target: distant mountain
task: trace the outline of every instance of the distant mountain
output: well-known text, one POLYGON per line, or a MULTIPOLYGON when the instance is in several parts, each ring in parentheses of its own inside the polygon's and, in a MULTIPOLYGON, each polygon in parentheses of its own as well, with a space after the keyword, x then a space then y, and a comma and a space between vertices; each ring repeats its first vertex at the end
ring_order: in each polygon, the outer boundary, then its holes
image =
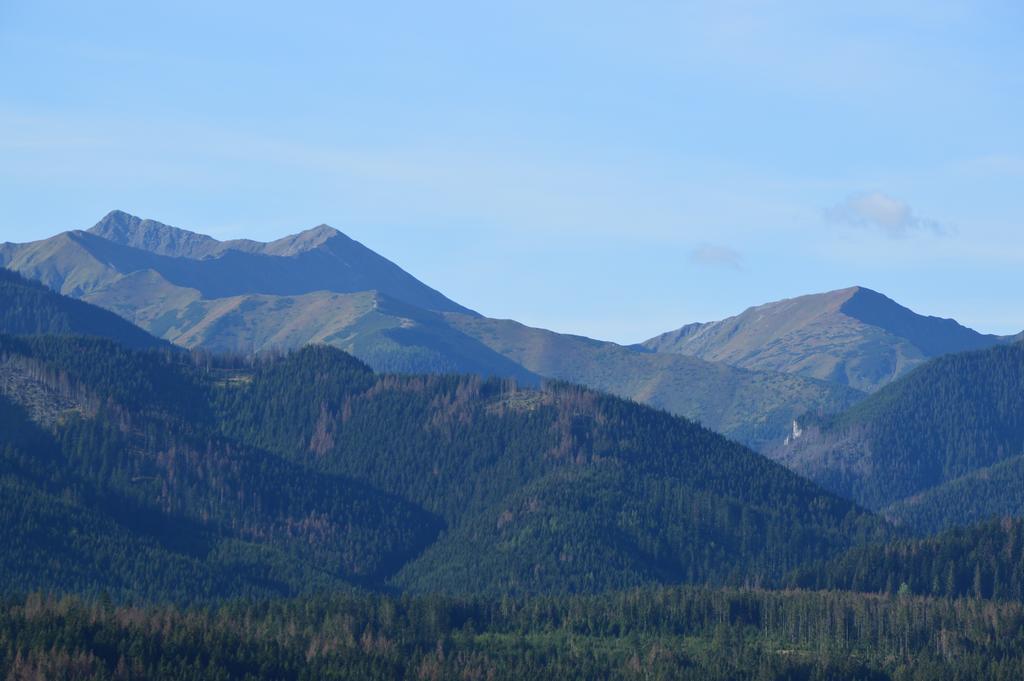
POLYGON ((425 285, 389 261, 330 227, 322 226, 269 243, 244 240, 221 242, 213 238, 113 211, 87 232, 74 231, 29 244, 0 244, 0 263, 63 293, 111 310, 158 336, 185 347, 248 353, 268 349, 287 349, 317 342, 329 343, 358 354, 380 370, 414 372, 462 372, 513 377, 532 385, 539 377, 447 326, 438 314, 445 312, 477 315, 425 285))
POLYGON ((857 402, 864 394, 848 387, 784 373, 749 370, 681 355, 640 352, 614 343, 529 327, 513 321, 448 313, 444 317, 457 329, 537 374, 585 385, 654 406, 698 421, 710 428, 758 449, 775 444, 785 435, 793 418, 808 413, 836 413, 857 402))
POLYGON ((747 368, 794 373, 851 386, 871 393, 931 358, 950 353, 984 348, 1013 340, 1005 337, 981 334, 952 320, 919 315, 877 292, 859 286, 827 293, 803 296, 753 307, 736 316, 717 322, 691 324, 641 343, 642 347, 653 352, 684 354, 747 368))
POLYGON ((591 592, 661 583, 772 583, 797 566, 888 534, 884 521, 720 435, 660 411, 565 384, 525 391, 504 380, 474 377, 379 375, 339 350, 318 346, 252 363, 235 358, 191 357, 181 353, 136 353, 99 339, 0 337, 0 367, 11 378, 0 382, 0 579, 9 591, 83 591, 163 601, 310 592, 360 586, 430 592, 523 593, 591 592))
POLYGON ((189 293, 194 299, 212 299, 254 294, 291 297, 319 291, 342 293, 373 291, 428 310, 473 313, 425 285, 389 261, 330 227, 321 226, 267 244, 245 240, 220 242, 206 236, 113 211, 87 232, 73 230, 39 242, 0 245, 0 258, 5 266, 38 280, 60 292, 77 298, 113 290, 125 294, 136 285, 139 275, 152 275, 166 287, 189 293))
POLYGON ((1024 345, 1017 343, 972 352, 947 355, 931 361, 837 416, 805 419, 795 424, 792 437, 765 453, 825 487, 874 509, 882 509, 894 519, 915 529, 927 531, 997 515, 1024 516, 1024 464, 1024 345))
POLYGON ((696 358, 654 353, 486 318, 446 298, 385 259, 330 227, 321 226, 268 244, 247 240, 225 241, 114 211, 88 231, 74 231, 29 244, 0 244, 0 263, 59 291, 111 310, 159 337, 185 347, 244 353, 324 342, 356 355, 376 370, 410 373, 468 373, 515 378, 525 385, 539 385, 541 375, 576 382, 667 409, 758 447, 781 438, 793 416, 840 410, 863 396, 855 390, 799 376, 739 368, 696 358))
POLYGON ((111 312, 89 304, 60 295, 37 282, 28 280, 11 270, 0 269, 0 334, 19 335, 73 335, 102 337, 115 340, 125 346, 138 349, 172 347, 166 342, 156 338, 111 312))

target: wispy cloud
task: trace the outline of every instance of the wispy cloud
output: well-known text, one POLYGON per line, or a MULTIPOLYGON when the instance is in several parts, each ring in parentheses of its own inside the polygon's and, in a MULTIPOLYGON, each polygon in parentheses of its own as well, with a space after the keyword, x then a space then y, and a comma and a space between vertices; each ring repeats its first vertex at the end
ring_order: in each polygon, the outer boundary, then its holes
POLYGON ((903 238, 914 233, 927 232, 940 235, 947 233, 947 228, 940 222, 917 215, 908 203, 878 191, 854 195, 825 211, 825 218, 831 222, 861 228, 879 230, 891 238, 903 238))
POLYGON ((1015 177, 1024 175, 1024 156, 1004 154, 993 154, 972 158, 955 165, 954 169, 959 171, 966 172, 979 177, 1004 176, 1015 177))
POLYGON ((728 268, 738 270, 742 269, 742 257, 740 253, 730 247, 710 244, 701 244, 691 251, 689 257, 690 261, 699 265, 728 268))

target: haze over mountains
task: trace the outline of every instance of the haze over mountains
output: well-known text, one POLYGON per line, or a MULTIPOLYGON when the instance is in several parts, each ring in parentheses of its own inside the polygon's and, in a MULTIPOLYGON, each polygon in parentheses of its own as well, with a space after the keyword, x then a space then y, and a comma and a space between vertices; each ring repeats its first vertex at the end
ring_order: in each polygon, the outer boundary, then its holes
POLYGON ((835 413, 934 355, 1006 342, 1004 338, 981 335, 952 321, 922 317, 867 289, 856 288, 759 306, 722 322, 689 325, 634 347, 528 327, 511 320, 490 319, 456 303, 339 231, 324 225, 268 243, 245 240, 224 241, 114 210, 88 231, 72 231, 30 244, 0 244, 0 264, 61 292, 111 310, 155 335, 184 347, 246 353, 324 343, 344 349, 380 371, 445 373, 456 372, 515 378, 525 385, 537 385, 542 377, 567 380, 667 409, 760 449, 780 443, 793 418, 809 413, 835 413))

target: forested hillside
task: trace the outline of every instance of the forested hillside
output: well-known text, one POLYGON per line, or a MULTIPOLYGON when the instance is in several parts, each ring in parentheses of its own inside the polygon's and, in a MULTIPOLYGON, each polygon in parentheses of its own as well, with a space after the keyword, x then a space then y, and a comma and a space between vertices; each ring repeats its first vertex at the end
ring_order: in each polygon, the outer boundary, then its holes
POLYGON ((45 334, 94 336, 110 338, 126 346, 141 349, 146 348, 169 347, 169 344, 154 337, 115 314, 94 306, 58 294, 38 282, 27 280, 15 272, 0 267, 0 333, 15 335, 30 335, 45 334))
POLYGON ((655 353, 588 338, 529 327, 514 321, 450 313, 444 316, 454 327, 537 374, 575 383, 654 406, 691 419, 759 451, 781 441, 794 418, 806 413, 834 413, 844 410, 865 397, 864 393, 847 386, 780 372, 750 370, 675 353, 655 353))
POLYGON ((3 382, 0 400, 2 472, 9 494, 4 495, 2 531, 6 550, 0 558, 0 573, 8 590, 36 588, 109 592, 160 599, 193 600, 235 593, 296 593, 316 587, 380 581, 417 553, 440 531, 440 521, 420 508, 349 479, 315 472, 217 434, 207 403, 207 387, 178 353, 136 353, 102 340, 48 337, 21 339, 0 337, 3 372, 14 378, 3 382))
POLYGON ((1024 681, 1024 228, 1024 0, 852 2, 693 1, 215 2, 0 0, 0 348, 0 681, 1024 681))
MULTIPOLYGON (((941 357, 925 365, 836 417, 801 419, 799 436, 769 454, 794 470, 845 496, 878 510, 892 504, 895 519, 909 513, 912 524, 928 529, 983 518, 987 511, 977 505, 986 503, 967 494, 940 494, 943 485, 964 485, 961 490, 971 488, 966 480, 957 484, 956 480, 1024 454, 1024 347, 1021 343, 941 357), (920 520, 912 519, 919 497, 925 505, 920 520), (916 496, 938 493, 930 499, 916 496)), ((1022 514, 1016 469, 993 470, 992 485, 985 485, 986 492, 1002 502, 988 510, 993 513, 1022 514)))
MULTIPOLYGON (((991 521, 926 539, 903 539, 885 520, 697 424, 645 406, 566 383, 548 382, 539 388, 480 376, 379 374, 343 351, 325 345, 260 356, 216 355, 164 346, 139 351, 104 338, 69 335, 0 335, 0 570, 0 673, 4 678, 125 679, 371 679, 376 678, 1017 679, 1024 670, 1024 520, 991 521)), ((907 457, 925 447, 946 453, 942 466, 913 468, 891 461, 890 477, 921 470, 951 475, 948 481, 885 509, 905 527, 920 530, 992 515, 1018 502, 1021 455, 1007 457, 1018 429, 1020 346, 940 359, 840 416, 807 419, 793 452, 834 432, 890 438, 916 426, 887 453, 907 457), (900 406, 929 397, 946 425, 900 406), (983 439, 967 448, 969 431, 983 439)), ((45 306, 56 294, 14 279, 45 306)), ((902 485, 870 467, 877 485, 902 485)), ((73 333, 56 318, 45 330, 73 333)))
POLYGON ((995 517, 1020 516, 1024 513, 1024 455, 1020 455, 974 471, 921 493, 896 502, 884 508, 882 513, 901 527, 919 534, 937 532, 953 526, 970 524, 995 517))
POLYGON ((842 556, 798 569, 788 581, 793 586, 810 589, 835 589, 860 592, 895 593, 901 591, 930 596, 958 598, 969 597, 1024 601, 1024 520, 1005 518, 985 522, 971 527, 951 529, 937 536, 924 539, 906 539, 852 549, 842 556))
POLYGON ((295 593, 337 584, 390 585, 425 591, 524 592, 591 591, 653 583, 772 583, 803 562, 885 534, 883 522, 714 433, 668 414, 568 385, 553 384, 541 392, 478 377, 378 375, 343 352, 321 346, 255 362, 172 352, 134 352, 103 340, 41 337, 0 339, 0 362, 6 375, 2 447, 5 481, 20 496, 4 510, 5 545, 18 548, 0 557, 0 569, 9 588, 87 590, 166 598, 225 596, 237 593, 295 593), (49 561, 51 552, 67 548, 54 531, 74 516, 76 559, 49 561), (201 586, 168 587, 194 579, 201 586))
POLYGON ((329 348, 308 348, 277 362, 258 367, 251 380, 219 395, 218 407, 227 434, 330 473, 350 476, 421 505, 444 518, 450 528, 422 559, 402 569, 398 583, 422 590, 481 590, 506 591, 593 590, 662 581, 722 581, 733 578, 770 582, 794 562, 877 533, 881 526, 853 505, 830 496, 771 462, 701 427, 656 410, 566 384, 551 384, 541 392, 519 390, 507 382, 467 377, 378 377, 360 369, 348 356, 329 348))
POLYGON ((787 680, 930 681, 934 679, 1016 681, 1024 675, 1024 613, 1020 603, 851 594, 681 589, 616 592, 597 596, 512 599, 334 596, 292 601, 233 603, 214 609, 116 607, 103 600, 53 599, 37 595, 5 602, 0 610, 0 673, 11 679, 122 680, 177 681, 181 679, 372 680, 378 679, 563 680, 574 679, 732 681, 787 680))

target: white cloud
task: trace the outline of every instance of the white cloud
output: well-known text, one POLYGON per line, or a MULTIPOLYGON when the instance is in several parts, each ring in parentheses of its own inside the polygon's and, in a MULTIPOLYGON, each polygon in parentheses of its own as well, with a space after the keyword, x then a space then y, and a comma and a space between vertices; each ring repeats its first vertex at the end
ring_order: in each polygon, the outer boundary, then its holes
POLYGON ((691 262, 698 264, 707 266, 722 267, 738 270, 742 269, 742 257, 740 253, 730 247, 708 244, 702 244, 693 249, 690 253, 689 258, 691 262))
POLYGON ((830 222, 861 228, 878 230, 893 238, 901 238, 917 232, 929 232, 940 235, 948 232, 940 222, 918 216, 908 203, 881 192, 870 192, 855 195, 826 210, 825 215, 830 222))

